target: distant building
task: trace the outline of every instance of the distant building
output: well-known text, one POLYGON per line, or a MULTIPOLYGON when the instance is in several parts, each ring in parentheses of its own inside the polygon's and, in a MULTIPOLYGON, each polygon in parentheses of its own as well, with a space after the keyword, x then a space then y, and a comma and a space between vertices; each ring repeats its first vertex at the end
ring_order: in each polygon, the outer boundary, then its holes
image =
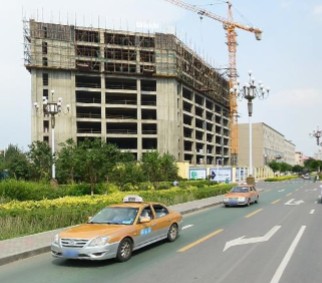
POLYGON ((223 160, 223 165, 230 163, 230 146, 229 89, 228 82, 212 67, 186 46, 173 34, 128 32, 106 29, 47 23, 30 20, 24 22, 25 67, 31 73, 31 99, 35 106, 32 112, 32 141, 45 141, 51 144, 51 127, 49 117, 44 117, 42 110, 43 97, 56 102, 60 96, 63 102, 63 112, 56 118, 55 137, 56 146, 70 138, 78 142, 88 138, 99 138, 106 142, 115 144, 122 150, 132 152, 138 160, 146 151, 157 150, 161 153, 170 153, 179 161, 195 164, 216 164, 216 160, 223 160))
POLYGON ((297 151, 296 153, 295 151, 295 165, 298 165, 303 166, 304 164, 305 157, 304 156, 302 152, 297 151))
MULTIPOLYGON (((273 160, 280 161, 287 163, 291 165, 295 165, 295 145, 289 140, 285 139, 284 135, 280 133, 271 127, 264 123, 252 123, 252 132, 253 140, 252 144, 253 166, 256 167, 262 167, 266 165, 273 160)), ((240 123, 242 124, 238 124, 239 138, 238 142, 239 146, 238 150, 239 162, 239 166, 249 166, 249 124, 240 123)))

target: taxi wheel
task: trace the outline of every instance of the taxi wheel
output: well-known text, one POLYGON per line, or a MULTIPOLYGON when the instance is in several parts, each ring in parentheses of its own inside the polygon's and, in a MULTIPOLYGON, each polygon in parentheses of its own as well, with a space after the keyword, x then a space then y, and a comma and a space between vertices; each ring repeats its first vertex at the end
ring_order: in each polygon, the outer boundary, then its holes
POLYGON ((124 238, 120 243, 118 247, 116 259, 120 262, 124 262, 130 259, 131 258, 133 245, 131 239, 127 238, 124 238))
POLYGON ((168 241, 172 242, 175 241, 178 236, 178 232, 179 233, 177 224, 172 224, 169 229, 168 232, 167 237, 168 241))

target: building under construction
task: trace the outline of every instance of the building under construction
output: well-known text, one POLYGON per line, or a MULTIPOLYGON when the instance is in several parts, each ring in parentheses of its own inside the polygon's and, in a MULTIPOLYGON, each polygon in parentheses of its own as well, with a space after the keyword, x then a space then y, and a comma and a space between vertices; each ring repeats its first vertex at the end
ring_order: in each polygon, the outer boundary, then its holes
POLYGON ((51 142, 51 121, 42 111, 43 96, 52 101, 62 98, 62 110, 56 118, 55 133, 55 144, 57 145, 72 137, 77 143, 87 138, 100 138, 106 142, 116 144, 120 149, 132 152, 139 160, 146 151, 156 150, 162 153, 169 153, 176 157, 178 161, 186 161, 193 165, 204 164, 230 164, 229 91, 228 81, 182 42, 174 34, 130 32, 98 28, 88 28, 66 25, 39 22, 27 19, 24 23, 24 65, 31 74, 32 102, 35 106, 32 112, 32 140, 46 141, 51 142))

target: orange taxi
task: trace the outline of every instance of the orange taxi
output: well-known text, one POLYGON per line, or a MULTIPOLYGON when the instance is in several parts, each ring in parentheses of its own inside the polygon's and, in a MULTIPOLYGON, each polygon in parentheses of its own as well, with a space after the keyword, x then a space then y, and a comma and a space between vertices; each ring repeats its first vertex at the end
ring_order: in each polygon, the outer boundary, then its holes
POLYGON ((257 203, 259 199, 259 194, 254 185, 250 185, 247 184, 243 185, 239 185, 232 188, 228 193, 224 195, 223 202, 226 207, 229 206, 236 206, 249 205, 252 203, 257 203))
POLYGON ((179 212, 173 211, 168 208, 163 204, 151 202, 144 202, 142 198, 138 196, 128 196, 123 199, 123 203, 109 206, 98 212, 88 223, 75 226, 62 231, 56 235, 51 245, 51 252, 54 257, 68 259, 91 260, 102 260, 114 258, 122 262, 130 259, 133 251, 162 240, 166 239, 171 242, 177 238, 181 229, 182 221, 182 216, 179 212))

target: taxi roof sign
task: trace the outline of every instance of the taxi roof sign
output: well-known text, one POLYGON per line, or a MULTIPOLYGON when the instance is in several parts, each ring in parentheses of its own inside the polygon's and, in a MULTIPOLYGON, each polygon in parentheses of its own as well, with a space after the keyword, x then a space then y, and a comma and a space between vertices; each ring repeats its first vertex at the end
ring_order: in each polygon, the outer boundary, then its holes
POLYGON ((143 198, 137 195, 127 195, 129 196, 125 196, 123 199, 123 202, 126 203, 139 203, 143 202, 143 198))

